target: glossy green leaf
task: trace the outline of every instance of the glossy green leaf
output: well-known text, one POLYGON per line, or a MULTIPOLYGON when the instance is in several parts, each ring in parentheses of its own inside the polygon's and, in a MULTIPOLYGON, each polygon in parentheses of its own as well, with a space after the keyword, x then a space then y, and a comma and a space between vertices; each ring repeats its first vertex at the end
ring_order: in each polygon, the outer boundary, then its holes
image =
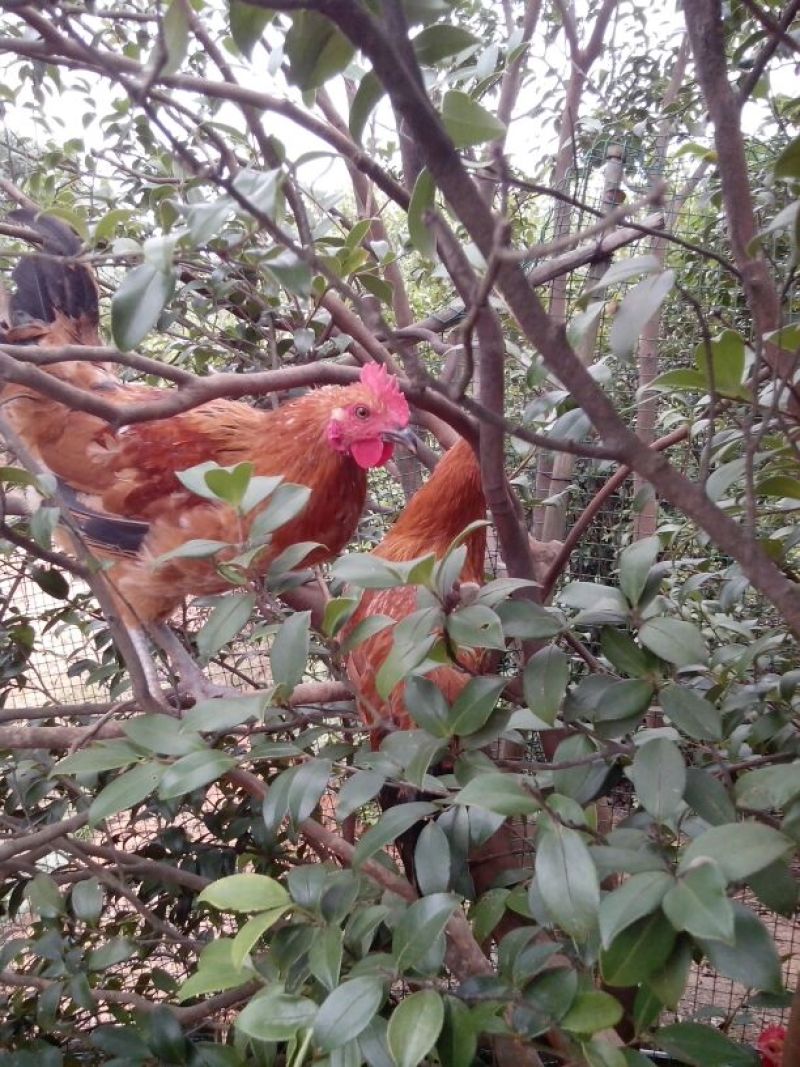
POLYGON ((536 885, 550 916, 565 932, 579 941, 586 940, 596 927, 600 898, 599 883, 594 863, 580 834, 553 821, 539 832, 535 861, 536 885))
POLYGON ((711 769, 702 769, 690 766, 687 770, 687 782, 684 794, 684 800, 701 818, 712 825, 720 825, 735 822, 736 812, 727 790, 720 780, 713 776, 711 769))
POLYGON ((255 46, 261 38, 264 30, 274 17, 274 13, 259 7, 255 7, 244 0, 229 0, 229 16, 231 35, 240 51, 246 58, 250 59, 255 46))
POLYGON ((620 553, 620 586, 628 601, 635 608, 645 588, 650 571, 656 560, 661 548, 661 541, 656 535, 633 542, 620 553))
POLYGON ((449 887, 451 872, 451 856, 449 839, 437 822, 429 821, 419 835, 414 852, 414 871, 420 891, 425 895, 446 892, 449 887))
POLYGON ((740 881, 757 872, 788 853, 793 847, 792 841, 786 836, 769 826, 750 821, 745 821, 724 825, 714 826, 690 842, 681 859, 680 870, 685 871, 690 864, 699 857, 707 856, 716 861, 728 881, 740 881))
POLYGON ((345 982, 330 993, 319 1008, 313 1027, 314 1040, 322 1050, 328 1052, 345 1044, 362 1033, 377 1012, 384 998, 383 981, 376 977, 359 977, 345 982))
POLYGON ((402 972, 412 968, 423 959, 433 943, 443 932, 458 903, 457 898, 447 893, 436 893, 413 902, 406 910, 395 928, 392 943, 392 950, 397 970, 402 972))
POLYGON ((121 811, 130 809, 150 795, 161 780, 163 769, 162 765, 152 762, 143 762, 116 778, 101 790, 90 804, 89 819, 90 825, 95 826, 104 819, 121 811))
POLYGON ((604 896, 601 902, 599 912, 599 925, 603 947, 608 948, 618 933, 658 908, 665 894, 674 884, 672 876, 665 872, 655 871, 636 874, 629 878, 620 886, 604 896))
POLYGON ((242 873, 221 878, 205 888, 198 896, 198 902, 208 903, 219 910, 241 912, 271 911, 291 904, 288 892, 274 879, 264 875, 252 873, 242 873))
POLYGON ((737 779, 734 789, 737 806, 751 810, 768 811, 772 809, 782 809, 800 794, 800 762, 762 768, 745 773, 737 779))
POLYGON ((427 169, 423 167, 416 180, 409 205, 407 221, 409 236, 413 247, 423 256, 428 259, 433 258, 436 248, 436 238, 434 229, 427 220, 426 213, 434 207, 436 186, 432 176, 427 169))
POLYGON ((253 593, 238 593, 227 595, 218 601, 196 638, 196 643, 199 655, 205 660, 209 659, 217 652, 240 634, 249 621, 256 599, 253 593))
POLYGON ((354 52, 354 47, 332 22, 316 11, 308 10, 293 14, 291 27, 285 36, 284 46, 289 65, 288 81, 304 90, 319 88, 332 76, 340 72, 349 64, 354 52))
POLYGON ((662 709, 679 730, 695 740, 721 740, 723 733, 721 713, 717 707, 693 690, 676 684, 671 684, 662 688, 660 696, 662 709))
POLYGON ((476 732, 484 726, 494 710, 507 682, 505 678, 486 675, 470 679, 451 707, 448 715, 451 731, 457 736, 467 736, 476 732))
POLYGON ((123 723, 123 729, 128 738, 137 745, 151 752, 171 756, 182 756, 204 745, 199 735, 190 731, 182 731, 182 722, 171 716, 160 714, 149 714, 129 719, 123 723))
POLYGON ((27 900, 34 912, 45 919, 54 919, 65 912, 65 903, 57 884, 50 876, 44 873, 37 873, 27 886, 25 893, 27 900))
POLYGON ((677 931, 686 931, 698 938, 711 938, 729 942, 733 939, 734 923, 733 908, 725 893, 726 879, 719 867, 713 860, 702 858, 694 861, 691 866, 687 867, 676 883, 665 895, 662 904, 665 913, 677 931))
POLYGON ((615 1026, 622 1016, 623 1012, 622 1007, 615 997, 601 990, 589 990, 584 992, 580 992, 567 1012, 560 1021, 560 1025, 566 1030, 581 1034, 589 1034, 615 1026))
POLYGON ((631 355, 646 325, 661 306, 674 285, 675 276, 674 271, 668 270, 640 282, 626 294, 613 320, 609 336, 610 349, 618 358, 625 358, 631 355))
POLYGON ((442 105, 442 121, 456 148, 462 148, 494 140, 504 135, 506 128, 504 124, 467 94, 456 90, 452 90, 444 94, 442 105))
POLYGON ((97 878, 93 877, 79 882, 74 885, 70 894, 70 899, 72 910, 76 918, 92 926, 95 925, 101 914, 104 900, 104 892, 97 878))
POLYGON ((328 926, 316 935, 309 954, 309 966, 311 973, 321 984, 326 990, 330 991, 334 989, 339 981, 343 954, 343 932, 338 926, 328 926))
POLYGON ((681 806, 686 782, 686 768, 680 749, 670 739, 658 738, 647 742, 638 749, 629 773, 636 788, 637 796, 642 805, 657 821, 662 822, 675 816, 681 806))
POLYGON ((232 962, 232 952, 233 942, 231 938, 219 937, 203 946, 200 952, 197 971, 181 984, 177 994, 177 1001, 182 1002, 194 997, 238 987, 252 978, 252 972, 234 966, 232 962))
POLYGON ((444 1023, 444 1005, 440 995, 435 989, 426 989, 415 992, 401 1000, 393 1012, 388 1024, 387 1035, 388 1046, 396 1067, 416 1067, 427 1055, 436 1043, 444 1023))
POLYGON ((427 27, 412 39, 412 47, 419 63, 424 66, 435 65, 440 60, 456 54, 469 48, 474 48, 480 44, 479 40, 465 28, 453 25, 438 23, 427 27))
POLYGON ((552 725, 557 717, 568 685, 570 672, 569 660, 565 653, 554 645, 550 645, 534 654, 528 661, 523 672, 523 691, 526 704, 543 721, 552 725))
POLYGON ((525 786, 521 778, 514 775, 491 771, 474 776, 455 798, 455 803, 467 806, 475 806, 501 815, 530 814, 539 810, 540 804, 525 786))
POLYGON ((358 143, 362 142, 364 130, 369 117, 385 93, 384 87, 373 71, 368 71, 360 80, 354 97, 350 106, 349 121, 349 130, 354 140, 358 143))
POLYGON ((677 666, 706 663, 708 656, 707 647, 700 631, 694 624, 671 617, 659 617, 646 621, 639 630, 639 639, 644 646, 661 658, 677 666))
POLYGON ((712 1064, 723 1064, 727 1067, 758 1067, 758 1057, 753 1049, 736 1043, 713 1027, 690 1022, 684 1022, 662 1027, 656 1033, 656 1044, 680 1062, 699 1067, 708 1067, 712 1064))
POLYGON ((208 785, 236 766, 237 762, 236 758, 220 751, 205 748, 180 758, 165 769, 161 777, 158 790, 162 800, 177 797, 208 785))
POLYGON ((615 987, 636 985, 661 968, 672 953, 677 936, 674 928, 660 911, 639 920, 618 934, 608 949, 601 952, 600 961, 602 975, 607 984, 615 987))
POLYGON ((384 812, 377 824, 369 829, 358 841, 353 858, 353 865, 357 866, 372 856, 386 845, 392 842, 403 832, 425 817, 436 812, 435 805, 425 802, 414 802, 397 806, 384 812))
POLYGON ((733 933, 729 943, 719 939, 703 939, 700 943, 712 967, 720 974, 746 987, 773 993, 780 993, 783 989, 781 959, 772 936, 762 920, 751 910, 735 900, 732 904, 733 916, 733 933))
POLYGON ((723 395, 738 397, 742 395, 741 388, 745 373, 746 355, 744 338, 735 330, 725 330, 711 340, 710 352, 703 342, 697 346, 695 360, 698 370, 703 376, 710 390, 712 381, 716 392, 723 395))
POLYGON ((170 271, 159 270, 148 264, 142 264, 128 273, 111 300, 111 325, 114 342, 120 350, 125 351, 136 347, 157 323, 163 309, 170 299, 175 289, 175 275, 170 271))
POLYGON ((261 1041, 273 1042, 290 1040, 298 1031, 312 1025, 318 1006, 308 998, 286 993, 281 985, 276 985, 252 998, 236 1019, 236 1029, 251 1038, 261 1041))
POLYGON ((274 638, 270 653, 270 662, 273 681, 284 686, 291 691, 301 681, 307 665, 310 643, 310 610, 289 615, 279 628, 274 638))

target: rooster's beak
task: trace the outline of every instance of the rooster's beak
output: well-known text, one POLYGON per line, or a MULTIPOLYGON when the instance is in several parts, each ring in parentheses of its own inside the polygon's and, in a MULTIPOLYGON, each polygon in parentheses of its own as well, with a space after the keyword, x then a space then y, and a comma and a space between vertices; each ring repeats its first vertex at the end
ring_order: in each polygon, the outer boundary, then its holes
POLYGON ((381 435, 382 439, 394 442, 401 444, 411 452, 416 455, 422 442, 413 431, 409 429, 401 430, 384 430, 381 435))

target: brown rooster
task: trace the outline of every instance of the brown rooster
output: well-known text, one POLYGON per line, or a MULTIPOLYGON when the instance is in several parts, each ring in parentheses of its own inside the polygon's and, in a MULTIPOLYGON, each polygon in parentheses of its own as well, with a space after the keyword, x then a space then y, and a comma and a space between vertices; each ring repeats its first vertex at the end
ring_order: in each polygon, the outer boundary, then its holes
MULTIPOLYGON (((152 663, 144 655, 143 628, 161 642, 167 635, 157 627, 190 595, 218 593, 230 586, 210 559, 173 558, 163 562, 160 558, 194 539, 244 543, 260 507, 242 516, 231 505, 194 496, 179 480, 176 473, 209 461, 226 467, 248 461, 255 476, 277 476, 310 489, 309 501, 297 516, 275 531, 250 568, 250 577, 265 573, 271 562, 289 545, 310 540, 321 544, 304 561, 317 564, 338 555, 353 534, 365 502, 367 469, 386 463, 392 457, 395 440, 403 440, 410 412, 395 379, 378 365, 367 365, 356 384, 315 389, 275 410, 258 410, 240 402, 218 399, 171 417, 112 430, 104 421, 20 386, 8 385, 2 390, 3 414, 38 460, 60 480, 61 493, 97 554, 112 561, 106 573, 119 612, 143 660, 153 697, 157 690, 152 663)), ((13 219, 37 230, 45 255, 24 257, 13 272, 15 291, 8 301, 8 328, 0 336, 8 343, 30 343, 43 347, 98 344, 98 296, 95 281, 85 265, 58 257, 76 257, 80 241, 63 222, 28 212, 14 212, 13 219)), ((107 363, 65 362, 51 365, 47 372, 119 405, 150 401, 165 391, 121 382, 107 363)), ((165 643, 176 652, 174 639, 165 643)))
MULTIPOLYGON (((443 557, 453 540, 470 524, 485 517, 486 506, 478 463, 471 446, 462 439, 446 453, 427 482, 413 497, 372 555, 391 561, 408 561, 433 552, 437 558, 443 557)), ((403 683, 398 684, 386 700, 379 696, 376 683, 378 672, 392 649, 394 627, 388 627, 355 647, 347 658, 347 673, 356 690, 359 713, 370 730, 373 746, 377 748, 382 738, 388 731, 410 729, 412 725, 405 703, 403 683)), ((383 615, 401 621, 417 609, 417 589, 411 585, 381 590, 366 590, 344 634, 350 633, 358 623, 370 616, 383 615)), ((482 650, 459 650, 459 665, 438 667, 428 675, 450 702, 454 701, 474 673, 484 670, 485 654, 482 650)), ((460 579, 462 583, 483 584, 487 531, 482 527, 470 534, 467 540, 467 553, 460 579)))

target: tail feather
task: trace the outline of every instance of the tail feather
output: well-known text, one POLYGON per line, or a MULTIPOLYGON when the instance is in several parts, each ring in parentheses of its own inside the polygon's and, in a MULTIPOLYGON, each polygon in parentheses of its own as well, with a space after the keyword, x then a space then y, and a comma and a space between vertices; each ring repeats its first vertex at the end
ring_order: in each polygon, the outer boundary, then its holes
POLYGON ((71 340, 85 344, 99 344, 98 330, 99 322, 98 293, 96 283, 90 270, 81 263, 64 261, 79 255, 82 241, 64 221, 26 209, 19 209, 9 214, 8 219, 35 231, 41 237, 41 251, 21 258, 11 275, 15 290, 9 298, 8 320, 11 330, 36 322, 47 324, 66 321, 70 326, 71 340))

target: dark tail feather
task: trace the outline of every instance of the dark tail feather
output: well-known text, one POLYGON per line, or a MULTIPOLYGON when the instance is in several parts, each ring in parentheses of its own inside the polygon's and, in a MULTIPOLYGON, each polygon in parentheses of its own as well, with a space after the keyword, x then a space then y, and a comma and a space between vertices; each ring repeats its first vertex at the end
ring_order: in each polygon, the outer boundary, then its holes
POLYGON ((58 257, 75 257, 81 252, 81 241, 75 232, 63 221, 24 208, 9 213, 8 219, 33 230, 43 239, 40 248, 43 255, 34 253, 21 259, 11 275, 16 289, 9 299, 9 317, 11 326, 19 326, 34 321, 52 323, 59 313, 68 319, 78 320, 82 317, 89 327, 96 329, 99 323, 97 287, 91 272, 83 264, 59 261, 58 257))

